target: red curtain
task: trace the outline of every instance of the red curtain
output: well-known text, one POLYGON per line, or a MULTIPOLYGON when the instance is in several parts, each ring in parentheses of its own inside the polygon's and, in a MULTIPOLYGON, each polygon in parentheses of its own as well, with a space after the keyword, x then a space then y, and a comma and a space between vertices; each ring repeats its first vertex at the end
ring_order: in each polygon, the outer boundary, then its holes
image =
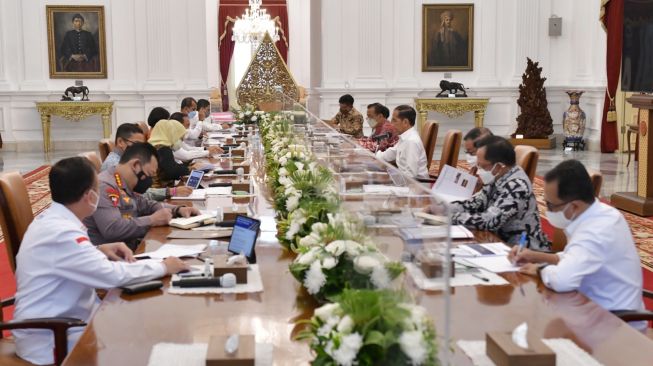
MULTIPOLYGON (((224 0, 219 3, 218 22, 218 35, 221 39, 219 49, 220 70, 221 78, 223 101, 223 110, 228 110, 229 106, 229 101, 226 90, 226 83, 229 70, 229 66, 233 52, 234 47, 234 43, 231 39, 232 35, 233 22, 236 18, 241 16, 249 6, 248 0, 224 0)), ((266 9, 272 19, 279 18, 277 24, 280 28, 279 33, 280 40, 276 44, 285 62, 287 61, 288 46, 290 42, 288 27, 288 16, 286 0, 264 0, 261 8, 266 9)))
POLYGON ((615 98, 617 91, 621 69, 622 45, 624 6, 623 0, 610 0, 604 3, 605 15, 601 18, 607 34, 607 48, 606 59, 607 63, 606 67, 608 84, 604 104, 601 127, 601 152, 606 153, 612 153, 618 149, 618 134, 616 122, 607 122, 607 114, 610 103, 609 97, 615 98))

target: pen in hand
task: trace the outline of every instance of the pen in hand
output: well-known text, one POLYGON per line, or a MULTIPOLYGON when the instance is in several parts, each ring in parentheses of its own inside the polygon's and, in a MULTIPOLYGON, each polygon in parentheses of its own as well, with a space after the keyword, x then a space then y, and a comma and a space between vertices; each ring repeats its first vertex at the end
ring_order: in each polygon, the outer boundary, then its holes
POLYGON ((524 248, 526 244, 527 239, 527 235, 526 231, 523 231, 520 238, 519 245, 517 252, 515 256, 515 261, 514 259, 513 264, 517 264, 517 259, 516 259, 524 248))

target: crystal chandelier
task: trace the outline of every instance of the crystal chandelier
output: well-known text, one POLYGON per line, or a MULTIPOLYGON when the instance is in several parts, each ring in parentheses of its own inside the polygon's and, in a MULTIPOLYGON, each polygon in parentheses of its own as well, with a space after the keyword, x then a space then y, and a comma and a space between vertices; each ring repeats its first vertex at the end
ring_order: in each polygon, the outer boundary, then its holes
POLYGON ((237 18, 234 24, 233 29, 232 41, 251 44, 253 53, 257 49, 266 32, 270 34, 271 38, 275 42, 279 40, 278 29, 265 8, 261 10, 262 0, 249 0, 249 7, 241 17, 237 18))

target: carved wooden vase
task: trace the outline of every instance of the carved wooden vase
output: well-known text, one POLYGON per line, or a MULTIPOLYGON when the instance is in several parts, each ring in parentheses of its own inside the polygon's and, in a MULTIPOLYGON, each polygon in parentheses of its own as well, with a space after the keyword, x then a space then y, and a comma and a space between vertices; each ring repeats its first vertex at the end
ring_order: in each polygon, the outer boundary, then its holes
POLYGON ((582 139, 584 133, 586 122, 586 113, 580 108, 579 103, 580 98, 584 91, 580 90, 569 90, 565 92, 570 96, 570 105, 567 111, 564 112, 563 117, 563 126, 564 136, 567 138, 573 138, 582 139))

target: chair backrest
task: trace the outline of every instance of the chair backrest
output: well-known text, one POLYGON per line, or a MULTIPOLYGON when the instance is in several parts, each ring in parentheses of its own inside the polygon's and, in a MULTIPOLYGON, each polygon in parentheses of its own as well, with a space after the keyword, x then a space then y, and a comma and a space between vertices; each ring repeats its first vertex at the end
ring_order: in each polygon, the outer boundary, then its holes
POLYGON ((427 168, 430 168, 436 144, 439 127, 439 124, 435 121, 427 121, 422 128, 421 134, 422 141, 424 145, 425 152, 427 156, 427 168))
POLYGON ((110 139, 100 139, 98 145, 100 156, 101 161, 104 162, 109 153, 113 150, 114 146, 114 142, 110 139))
POLYGON ((11 268, 15 273, 15 258, 27 228, 34 218, 29 197, 25 183, 21 175, 17 172, 8 172, 0 175, 0 224, 3 233, 7 252, 11 268))
POLYGON ((462 131, 453 129, 455 130, 450 130, 445 134, 440 162, 439 170, 438 172, 442 171, 445 165, 449 165, 455 168, 457 165, 459 153, 462 141, 462 131))
POLYGON ((518 145, 514 147, 516 158, 516 163, 525 171, 529 178, 532 183, 536 172, 539 157, 539 153, 537 148, 531 146, 523 145, 518 145))
MULTIPOLYGON (((552 243, 552 252, 558 252, 563 251, 567 243, 567 238, 562 229, 554 228, 552 243)), ((591 180, 594 191, 595 197, 599 198, 602 186, 603 178, 602 173, 599 171, 588 170, 591 180)))
POLYGON ((269 112, 281 111, 283 108, 283 102, 279 101, 274 101, 270 102, 262 102, 258 104, 258 109, 262 111, 269 112))
POLYGON ((88 152, 80 153, 78 156, 84 157, 88 159, 93 165, 98 173, 100 172, 101 168, 102 162, 98 156, 94 151, 90 151, 88 152))
POLYGON ((146 121, 142 121, 137 122, 137 123, 143 132, 146 142, 149 138, 150 134, 150 128, 146 121))

